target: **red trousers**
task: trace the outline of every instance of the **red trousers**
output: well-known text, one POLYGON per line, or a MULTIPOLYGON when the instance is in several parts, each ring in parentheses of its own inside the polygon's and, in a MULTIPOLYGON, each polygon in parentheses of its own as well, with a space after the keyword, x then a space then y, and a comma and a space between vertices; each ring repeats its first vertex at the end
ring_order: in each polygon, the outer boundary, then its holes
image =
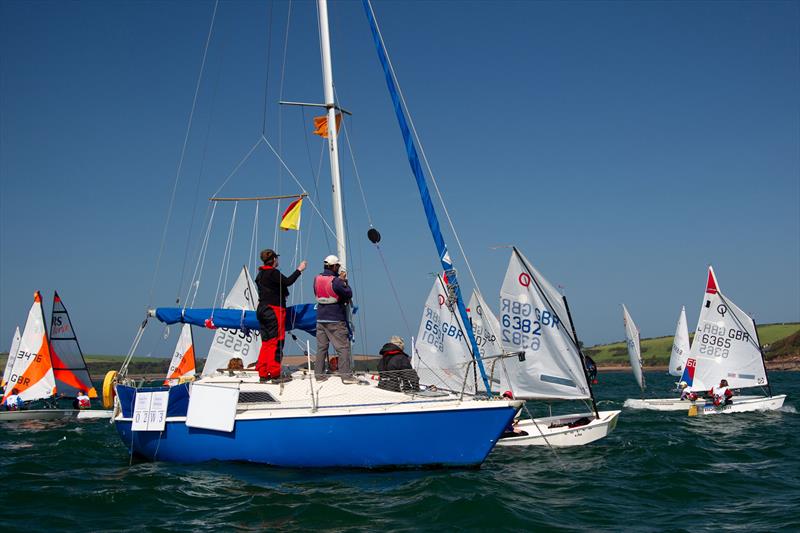
POLYGON ((285 321, 286 309, 279 306, 259 306, 257 314, 259 321, 262 342, 256 367, 260 377, 269 379, 280 377, 285 337, 285 321))

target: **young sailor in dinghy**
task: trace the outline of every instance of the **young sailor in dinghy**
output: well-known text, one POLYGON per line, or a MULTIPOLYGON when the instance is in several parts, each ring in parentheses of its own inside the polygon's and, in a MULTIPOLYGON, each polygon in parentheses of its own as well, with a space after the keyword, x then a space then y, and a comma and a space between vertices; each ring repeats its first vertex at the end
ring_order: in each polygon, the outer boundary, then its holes
POLYGON ((85 391, 81 390, 73 401, 73 409, 91 409, 91 398, 87 395, 85 391))
POLYGON ((699 396, 694 392, 693 392, 691 387, 685 381, 681 381, 679 385, 679 389, 681 393, 680 398, 682 400, 695 401, 699 396))
POLYGON ((713 399, 713 404, 716 406, 733 404, 732 398, 733 394, 729 388, 727 380, 722 379, 717 387, 712 388, 710 392, 713 399))
POLYGON ((7 396, 3 406, 7 411, 14 411, 22 409, 24 403, 20 397, 19 392, 17 388, 13 388, 10 395, 7 396))

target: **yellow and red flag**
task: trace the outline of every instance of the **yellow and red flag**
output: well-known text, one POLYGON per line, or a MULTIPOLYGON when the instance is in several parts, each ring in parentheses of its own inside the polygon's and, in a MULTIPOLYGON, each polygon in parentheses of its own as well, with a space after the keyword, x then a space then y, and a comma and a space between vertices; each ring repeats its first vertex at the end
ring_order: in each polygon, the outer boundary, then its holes
MULTIPOLYGON (((314 125, 315 129, 313 133, 320 136, 324 138, 328 138, 329 134, 328 125, 328 116, 319 116, 314 118, 314 125)), ((342 114, 337 112, 336 117, 336 132, 340 131, 340 126, 342 118, 342 114)))
POLYGON ((289 205, 282 215, 279 227, 285 231, 290 230, 299 230, 301 213, 301 208, 303 199, 302 197, 289 204, 289 205))

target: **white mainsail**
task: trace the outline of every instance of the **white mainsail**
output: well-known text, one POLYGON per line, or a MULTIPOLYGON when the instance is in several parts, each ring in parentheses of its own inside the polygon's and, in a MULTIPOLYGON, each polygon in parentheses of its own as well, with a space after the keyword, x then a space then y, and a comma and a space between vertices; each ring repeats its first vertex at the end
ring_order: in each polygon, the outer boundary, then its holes
MULTIPOLYGON (((256 330, 247 331, 239 329, 218 328, 215 333, 202 374, 205 376, 212 375, 220 368, 226 368, 230 359, 235 358, 241 358, 245 367, 257 360, 260 347, 260 333, 256 330)), ((245 265, 237 280, 227 296, 223 305, 224 309, 236 309, 244 311, 255 311, 258 300, 258 293, 245 265)))
POLYGON ((735 388, 766 386, 768 381, 754 321, 744 312, 722 294, 717 283, 713 268, 709 267, 707 285, 693 342, 691 348, 689 358, 695 360, 694 374, 691 385, 694 390, 708 390, 718 385, 721 379, 726 379, 730 387, 735 388))
POLYGON ((525 350, 525 361, 521 364, 508 366, 514 388, 515 398, 592 399, 571 321, 563 297, 522 255, 517 249, 513 250, 501 290, 500 318, 501 322, 501 341, 508 350, 525 350))
POLYGON ((468 369, 472 356, 467 343, 464 331, 443 279, 437 275, 425 304, 418 334, 415 343, 412 363, 423 385, 434 385, 440 388, 455 391, 461 391, 463 386, 466 393, 474 394, 483 389, 479 384, 476 389, 476 380, 473 374, 475 367, 468 369), (469 370, 470 375, 464 386, 465 375, 469 370))
POLYGON ((678 377, 682 376, 685 365, 689 354, 690 348, 688 329, 685 311, 685 306, 682 307, 677 324, 669 363, 669 374, 678 377))
POLYGON ((508 363, 506 359, 492 358, 504 353, 504 348, 500 340, 501 328, 498 320, 477 290, 473 290, 467 310, 470 317, 471 325, 481 356, 484 360, 484 365, 491 381, 493 392, 503 392, 512 388, 508 384, 508 374, 505 367, 508 363))
POLYGON ((184 324, 177 342, 175 350, 166 376, 165 385, 173 385, 179 383, 182 378, 190 378, 195 376, 196 369, 192 330, 190 324, 184 324))
POLYGON ((20 398, 25 401, 29 401, 51 397, 56 393, 56 384, 50 356, 51 352, 45 324, 40 292, 34 293, 34 302, 29 312, 25 327, 21 336, 18 350, 4 395, 3 400, 14 390, 18 391, 20 398))
POLYGON ((0 383, 0 387, 5 387, 9 380, 18 351, 21 337, 19 327, 17 326, 13 337, 7 360, 2 378, 2 382, 0 383))
POLYGON ((625 329, 627 350, 629 355, 631 366, 636 382, 643 391, 645 388, 645 381, 643 373, 643 364, 641 356, 640 337, 640 333, 625 305, 622 304, 625 329))

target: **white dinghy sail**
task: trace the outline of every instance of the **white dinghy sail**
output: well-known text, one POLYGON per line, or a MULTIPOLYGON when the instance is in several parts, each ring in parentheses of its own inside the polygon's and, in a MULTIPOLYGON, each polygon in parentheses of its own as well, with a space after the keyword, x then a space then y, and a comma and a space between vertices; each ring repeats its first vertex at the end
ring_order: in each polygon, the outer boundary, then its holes
POLYGON ((477 290, 473 290, 468 307, 471 325, 483 360, 487 363, 490 382, 494 391, 505 391, 511 389, 506 368, 506 358, 502 357, 505 351, 500 339, 501 331, 500 322, 477 290))
MULTIPOLYGON (((203 376, 214 375, 218 369, 226 368, 230 359, 240 357, 245 367, 257 361, 260 345, 260 334, 258 330, 252 329, 233 329, 220 327, 216 329, 203 370, 203 376)), ((245 311, 255 311, 257 304, 258 294, 253 281, 249 274, 247 267, 243 266, 241 273, 225 299, 223 307, 227 309, 241 310, 243 320, 245 311)))
POLYGON ((176 347, 163 385, 174 385, 187 380, 194 378, 196 369, 194 346, 192 329, 190 324, 184 324, 177 342, 176 347))
POLYGON ((475 395, 484 388, 477 384, 477 378, 471 379, 466 375, 472 356, 465 338, 463 325, 454 308, 454 303, 444 279, 438 274, 426 300, 414 349, 412 362, 420 378, 420 382, 425 385, 434 385, 438 388, 475 395))
POLYGON ((22 401, 31 401, 49 398, 55 394, 56 388, 56 383, 51 360, 51 348, 47 333, 41 300, 41 294, 37 291, 24 328, 6 389, 4 394, 3 401, 16 389, 22 401))
POLYGON ((731 404, 719 406, 708 405, 698 410, 698 414, 710 414, 759 410, 773 410, 781 407, 786 395, 773 396, 754 320, 723 294, 719 287, 713 268, 709 265, 707 283, 694 340, 690 352, 687 370, 693 365, 693 372, 686 372, 684 380, 696 391, 706 391, 718 386, 722 380, 726 380, 730 388, 766 387, 768 397, 737 401, 735 396, 731 404))
POLYGON ((591 412, 538 419, 523 419, 515 426, 525 434, 501 439, 498 445, 535 445, 568 446, 584 445, 604 437, 614 429, 620 411, 598 411, 586 373, 584 360, 566 300, 530 263, 517 249, 513 248, 500 294, 501 341, 506 348, 524 352, 524 357, 507 359, 506 364, 515 398, 539 400, 581 400, 590 402, 591 412))
POLYGON ((678 377, 682 376, 689 353, 690 346, 686 316, 685 311, 685 306, 682 306, 676 327, 669 363, 669 374, 678 377))
POLYGON ((629 312, 624 304, 622 304, 624 325, 625 329, 627 350, 629 355, 631 367, 634 377, 638 385, 643 392, 646 387, 645 378, 643 372, 643 362, 641 356, 640 333, 629 312))
POLYGON ((21 337, 19 327, 18 325, 15 330, 15 331, 9 351, 2 379, 2 383, 0 383, 0 387, 5 388, 9 380, 12 371, 15 358, 18 351, 21 337))

